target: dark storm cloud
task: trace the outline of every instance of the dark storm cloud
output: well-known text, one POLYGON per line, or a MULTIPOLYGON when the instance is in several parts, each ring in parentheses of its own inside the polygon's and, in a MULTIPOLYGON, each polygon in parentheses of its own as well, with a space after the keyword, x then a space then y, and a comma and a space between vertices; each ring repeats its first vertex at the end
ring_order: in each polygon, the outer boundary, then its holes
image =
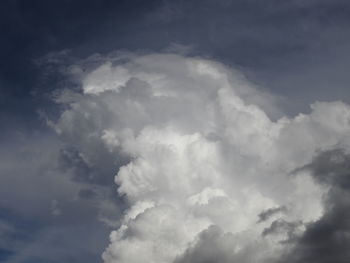
POLYGON ((297 246, 283 262, 300 263, 309 262, 332 263, 342 263, 349 262, 350 258, 349 248, 350 244, 350 225, 349 223, 350 215, 349 211, 350 207, 349 203, 350 199, 349 192, 340 190, 334 190, 338 193, 331 193, 329 198, 331 198, 327 213, 318 221, 309 226, 303 236, 298 242, 297 246))
POLYGON ((345 191, 350 190, 350 155, 341 149, 337 149, 325 152, 324 152, 317 156, 312 163, 303 169, 310 169, 313 173, 316 179, 320 181, 321 183, 333 186, 334 187, 342 189, 345 191))
POLYGON ((302 237, 298 240, 294 249, 284 258, 282 262, 299 263, 315 262, 324 263, 344 263, 350 261, 350 251, 349 253, 350 242, 350 155, 345 153, 341 148, 321 153, 314 159, 312 163, 304 168, 312 171, 314 178, 321 183, 326 185, 330 188, 325 199, 325 205, 326 213, 317 221, 307 226, 306 230, 302 237))

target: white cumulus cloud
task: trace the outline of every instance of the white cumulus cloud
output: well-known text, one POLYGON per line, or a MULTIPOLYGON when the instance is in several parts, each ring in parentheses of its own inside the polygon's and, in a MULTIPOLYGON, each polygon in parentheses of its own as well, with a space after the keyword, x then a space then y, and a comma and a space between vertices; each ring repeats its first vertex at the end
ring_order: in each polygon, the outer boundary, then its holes
POLYGON ((150 262, 154 263, 217 262, 271 262, 287 249, 292 239, 303 233, 305 225, 320 218, 323 213, 322 197, 327 188, 316 183, 307 171, 296 172, 298 168, 308 164, 318 152, 339 147, 349 149, 350 107, 342 102, 318 102, 312 105, 310 114, 301 114, 293 118, 285 117, 273 119, 280 114, 275 103, 276 97, 259 90, 247 81, 240 73, 217 62, 203 59, 169 54, 134 55, 120 59, 108 57, 96 68, 80 75, 83 94, 64 93, 58 101, 67 106, 58 121, 52 124, 59 133, 78 148, 86 162, 98 162, 96 147, 104 149, 115 155, 115 159, 127 158, 129 162, 116 168, 117 194, 124 196, 128 207, 116 230, 111 233, 109 245, 103 253, 104 263, 133 263, 150 262), (266 211, 277 211, 263 220, 259 220, 259 215, 266 211))

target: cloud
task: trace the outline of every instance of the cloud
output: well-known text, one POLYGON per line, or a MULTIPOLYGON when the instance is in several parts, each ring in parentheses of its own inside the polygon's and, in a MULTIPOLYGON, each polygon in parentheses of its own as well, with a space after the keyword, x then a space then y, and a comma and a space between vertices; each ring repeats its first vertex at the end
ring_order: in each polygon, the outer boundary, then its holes
POLYGON ((63 143, 55 134, 44 132, 31 133, 27 130, 21 130, 13 133, 11 137, 3 141, 0 151, 0 183, 1 187, 0 196, 0 261, 8 263, 23 262, 96 262, 107 243, 110 230, 107 226, 110 220, 117 218, 120 214, 117 198, 111 196, 111 187, 75 179, 77 175, 76 169, 68 168, 63 172, 62 164, 58 162, 63 143), (95 237, 90 240, 91 236, 95 237))
POLYGON ((350 216, 349 212, 350 204, 350 187, 349 183, 350 171, 349 166, 350 160, 350 156, 347 150, 340 148, 322 152, 316 155, 311 163, 302 168, 311 171, 315 179, 324 185, 328 186, 329 190, 325 196, 325 211, 322 217, 318 220, 309 225, 304 233, 300 238, 296 246, 282 258, 282 262, 290 262, 294 263, 311 262, 329 263, 334 262, 348 262, 350 259, 350 254, 348 250, 350 243, 350 225, 349 220, 350 216))
POLYGON ((259 222, 261 222, 267 220, 273 216, 274 215, 278 213, 287 212, 287 211, 286 207, 279 207, 275 208, 272 208, 268 209, 265 211, 264 211, 258 215, 259 217, 259 222))
POLYGON ((253 262, 270 262, 274 260, 272 255, 266 257, 265 261, 261 261, 261 256, 256 256, 267 248, 262 244, 257 243, 240 247, 240 242, 239 237, 231 233, 226 233, 217 226, 211 226, 202 232, 201 232, 194 244, 189 247, 184 254, 177 258, 173 263, 208 263, 223 262, 221 263, 240 262, 244 263, 253 262))
POLYGON ((100 65, 86 71, 90 59, 77 64, 76 77, 81 81, 82 93, 65 92, 56 100, 65 107, 59 119, 50 124, 62 138, 79 152, 76 162, 87 167, 97 166, 103 156, 108 156, 113 164, 118 194, 124 199, 126 206, 123 218, 115 224, 119 226, 110 235, 110 243, 103 254, 104 263, 169 262, 273 262, 293 248, 298 240, 309 231, 308 226, 314 224, 328 212, 323 199, 330 185, 320 183, 309 169, 298 169, 308 165, 319 152, 339 148, 349 149, 350 107, 342 102, 317 102, 311 105, 311 114, 300 114, 293 118, 283 117, 276 120, 272 116, 278 116, 277 97, 259 91, 237 71, 215 61, 171 54, 152 54, 146 55, 129 54, 100 58, 100 65))

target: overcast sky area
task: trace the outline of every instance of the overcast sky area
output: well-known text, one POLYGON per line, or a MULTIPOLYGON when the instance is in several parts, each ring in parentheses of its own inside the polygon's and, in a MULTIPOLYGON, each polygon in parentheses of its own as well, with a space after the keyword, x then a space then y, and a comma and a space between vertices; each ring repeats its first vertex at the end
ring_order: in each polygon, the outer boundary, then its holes
POLYGON ((144 262, 161 263, 350 263, 350 2, 346 0, 102 0, 2 0, 0 7, 0 263, 140 263, 144 262))

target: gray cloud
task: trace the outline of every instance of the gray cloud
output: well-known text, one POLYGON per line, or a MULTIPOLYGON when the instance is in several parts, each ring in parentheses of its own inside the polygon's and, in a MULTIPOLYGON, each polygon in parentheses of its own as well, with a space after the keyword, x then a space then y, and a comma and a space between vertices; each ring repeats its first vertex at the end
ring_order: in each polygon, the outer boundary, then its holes
POLYGON ((286 233, 286 238, 287 239, 279 241, 282 243, 286 242, 290 242, 296 239, 297 235, 298 229, 303 223, 301 221, 297 222, 289 222, 285 220, 281 219, 272 222, 271 225, 263 230, 262 235, 263 236, 273 235, 281 233, 286 233))
POLYGON ((341 263, 350 261, 350 256, 348 248, 350 245, 350 215, 349 211, 350 207, 350 186, 348 182, 350 175, 349 162, 350 164, 350 156, 344 149, 336 149, 334 150, 322 152, 314 158, 312 162, 303 169, 311 169, 316 180, 330 187, 326 197, 325 204, 326 210, 324 215, 317 221, 307 226, 305 233, 298 241, 295 247, 283 260, 283 262, 299 263, 314 262, 326 263, 337 262, 341 263))
POLYGON ((258 250, 262 250, 265 248, 263 246, 259 247, 257 245, 253 247, 246 247, 238 251, 240 252, 235 251, 237 246, 237 237, 230 233, 225 233, 223 230, 216 226, 211 226, 199 234, 197 242, 191 247, 187 249, 183 255, 175 259, 174 263, 213 263, 220 262, 224 263, 239 262, 244 263, 253 262, 257 260, 260 262, 273 262, 275 258, 271 257, 265 259, 257 258, 256 257, 258 250))
POLYGON ((287 211, 287 208, 285 207, 276 207, 278 208, 273 208, 267 209, 267 210, 262 212, 258 215, 259 219, 258 223, 259 222, 262 222, 267 220, 273 216, 274 215, 278 213, 283 213, 287 211))

